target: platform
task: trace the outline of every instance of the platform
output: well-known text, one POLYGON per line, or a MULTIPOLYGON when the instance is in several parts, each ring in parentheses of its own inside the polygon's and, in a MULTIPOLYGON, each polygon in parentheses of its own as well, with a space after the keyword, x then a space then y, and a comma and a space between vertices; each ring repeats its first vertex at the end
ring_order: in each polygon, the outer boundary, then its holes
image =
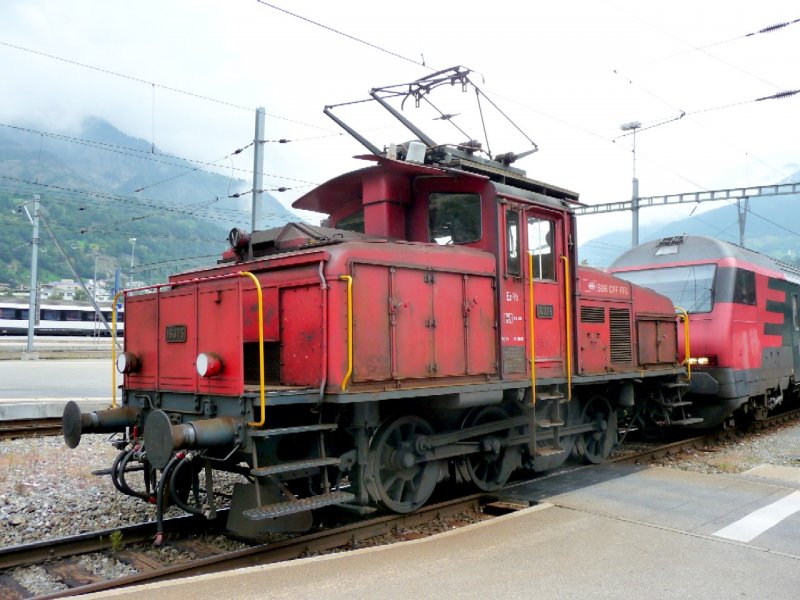
POLYGON ((203 598, 397 598, 688 598, 797 598, 800 570, 800 513, 784 508, 782 516, 763 517, 773 506, 794 497, 800 484, 797 468, 769 467, 740 475, 705 475, 662 468, 647 468, 610 465, 553 474, 509 490, 509 497, 534 498, 543 503, 529 509, 430 538, 336 554, 87 596, 91 597, 196 599, 203 598), (754 515, 763 530, 746 543, 725 536, 725 529, 754 515))

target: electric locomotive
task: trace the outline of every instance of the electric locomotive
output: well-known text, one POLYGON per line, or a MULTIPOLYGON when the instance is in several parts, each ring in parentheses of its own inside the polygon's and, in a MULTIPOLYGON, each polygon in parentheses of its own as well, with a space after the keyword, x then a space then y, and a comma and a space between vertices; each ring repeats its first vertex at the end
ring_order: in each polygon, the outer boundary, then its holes
POLYGON ((691 366, 691 381, 687 399, 693 402, 692 408, 703 420, 698 426, 732 425, 737 418, 745 421, 762 419, 788 396, 793 397, 797 394, 796 373, 800 365, 800 322, 798 318, 798 295, 800 291, 800 269, 730 243, 707 237, 681 235, 645 243, 626 252, 611 265, 610 272, 635 284, 645 286, 668 296, 687 311, 691 329, 689 351, 680 338, 681 353, 691 366))
MULTIPOLYGON (((233 489, 227 528, 235 534, 255 538, 266 532, 308 529, 315 509, 332 505, 362 513, 379 509, 409 513, 427 502, 442 479, 471 484, 486 491, 499 489, 520 466, 537 471, 561 465, 572 453, 594 463, 607 457, 617 440, 619 414, 647 410, 665 422, 684 423, 684 369, 678 356, 678 333, 672 301, 655 292, 576 263, 575 192, 532 179, 511 164, 513 156, 481 158, 474 144, 441 147, 406 122, 419 140, 381 150, 369 144, 368 166, 332 179, 299 198, 293 206, 329 215, 320 227, 296 223, 265 231, 231 231, 230 248, 216 266, 171 276, 166 284, 125 291, 126 343, 116 365, 123 374, 121 406, 85 415, 71 402, 64 412, 66 444, 76 447, 83 432, 118 432, 120 453, 110 472, 118 490, 155 502, 160 515, 168 500, 193 513, 215 516, 214 474, 224 470, 242 477, 233 489), (139 462, 145 481, 136 489, 129 471, 139 462)), ((435 75, 443 81, 467 77, 462 69, 435 75)))

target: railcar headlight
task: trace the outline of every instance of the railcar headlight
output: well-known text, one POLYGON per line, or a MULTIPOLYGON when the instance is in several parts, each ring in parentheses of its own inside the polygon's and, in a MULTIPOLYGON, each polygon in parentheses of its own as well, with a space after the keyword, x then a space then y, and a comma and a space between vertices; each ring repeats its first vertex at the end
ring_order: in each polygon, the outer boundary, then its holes
POLYGON ((206 378, 213 377, 221 372, 223 365, 221 358, 217 354, 208 352, 198 354, 196 361, 196 369, 199 376, 206 378))
POLYGON ((123 374, 132 373, 138 371, 140 367, 140 360, 138 356, 131 352, 126 351, 118 355, 116 361, 116 367, 118 371, 123 374))
POLYGON ((694 366, 713 366, 717 364, 717 357, 712 355, 713 356, 701 357, 692 357, 687 361, 689 365, 694 366))

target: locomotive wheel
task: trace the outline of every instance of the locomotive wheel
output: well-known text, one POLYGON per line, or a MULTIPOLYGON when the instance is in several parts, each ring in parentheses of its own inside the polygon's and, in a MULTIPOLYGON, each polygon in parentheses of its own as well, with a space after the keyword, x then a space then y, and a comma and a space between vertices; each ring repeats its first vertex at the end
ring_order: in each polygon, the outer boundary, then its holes
MULTIPOLYGON (((458 461, 458 468, 464 478, 472 481, 477 488, 483 491, 494 491, 503 487, 518 464, 518 450, 514 448, 504 448, 487 440, 487 450, 470 454, 463 457, 458 461)), ((469 427, 506 419, 509 415, 503 408, 496 406, 487 406, 470 412, 464 422, 463 427, 469 427)), ((495 438, 511 436, 512 430, 506 430, 495 434, 495 438)))
POLYGON ((432 435, 434 431, 431 425, 422 418, 414 416, 403 416, 387 420, 376 432, 370 444, 366 468, 366 480, 370 495, 384 507, 396 513, 409 513, 421 507, 431 496, 439 479, 440 469, 440 461, 418 462, 417 440, 422 436, 432 435))
POLYGON ((617 416, 605 396, 597 395, 590 398, 583 409, 583 424, 595 424, 595 429, 580 435, 577 441, 577 451, 588 463, 597 464, 603 462, 610 454, 617 440, 618 431, 617 422, 617 416))

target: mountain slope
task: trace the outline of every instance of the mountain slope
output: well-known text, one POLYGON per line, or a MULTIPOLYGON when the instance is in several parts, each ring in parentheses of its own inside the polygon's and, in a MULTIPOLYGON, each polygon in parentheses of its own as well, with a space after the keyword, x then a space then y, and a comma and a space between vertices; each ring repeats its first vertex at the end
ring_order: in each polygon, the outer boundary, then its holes
MULTIPOLYGON (((201 166, 160 152, 144 140, 129 137, 106 122, 89 118, 75 137, 41 135, 22 128, 0 128, 0 283, 16 287, 29 283, 31 226, 25 213, 16 208, 39 194, 42 212, 82 277, 93 278, 97 252, 98 279, 113 277, 115 268, 130 276, 131 253, 135 262, 133 279, 146 283, 162 282, 168 273, 197 265, 211 263, 224 251, 226 234, 234 225, 250 229, 250 194, 244 194, 238 199, 227 196, 251 190, 248 182, 201 170, 201 166)), ((43 226, 40 231, 41 249, 39 257, 40 283, 73 276, 43 226)), ((265 228, 300 219, 268 194, 264 194, 261 228, 265 228)))

